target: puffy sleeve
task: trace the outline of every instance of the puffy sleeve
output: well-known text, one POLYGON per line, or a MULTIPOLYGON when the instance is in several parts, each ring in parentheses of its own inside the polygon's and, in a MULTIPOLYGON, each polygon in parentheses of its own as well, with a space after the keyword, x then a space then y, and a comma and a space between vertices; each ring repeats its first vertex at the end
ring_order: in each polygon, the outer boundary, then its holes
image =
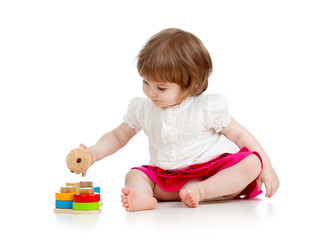
POLYGON ((130 101, 127 109, 127 113, 124 115, 123 119, 126 124, 131 128, 134 128, 136 132, 139 132, 142 128, 142 119, 143 121, 142 113, 142 109, 143 99, 141 98, 136 97, 130 101))
POLYGON ((222 94, 210 94, 205 96, 203 106, 204 119, 205 127, 208 129, 213 129, 217 132, 219 132, 230 123, 231 119, 231 113, 230 115, 228 104, 224 95, 222 94))

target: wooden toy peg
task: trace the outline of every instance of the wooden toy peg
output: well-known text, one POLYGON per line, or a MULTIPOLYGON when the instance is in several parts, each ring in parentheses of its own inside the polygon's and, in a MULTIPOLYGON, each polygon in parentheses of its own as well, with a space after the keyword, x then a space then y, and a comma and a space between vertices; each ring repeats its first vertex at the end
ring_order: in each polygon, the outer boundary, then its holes
POLYGON ((66 187, 61 187, 61 193, 72 193, 77 192, 77 190, 76 186, 64 186, 66 187))
POLYGON ((75 186, 78 191, 80 187, 80 183, 79 182, 75 183, 66 182, 66 186, 75 186))
POLYGON ((82 195, 87 195, 94 194, 94 189, 92 188, 80 188, 80 190, 79 194, 82 195))
POLYGON ((80 183, 80 187, 93 187, 93 182, 89 181, 81 181, 80 183))
POLYGON ((72 150, 68 155, 66 159, 66 163, 71 172, 79 174, 80 173, 84 173, 90 167, 91 163, 91 157, 90 153, 86 150, 81 148, 77 148, 77 149, 72 150))

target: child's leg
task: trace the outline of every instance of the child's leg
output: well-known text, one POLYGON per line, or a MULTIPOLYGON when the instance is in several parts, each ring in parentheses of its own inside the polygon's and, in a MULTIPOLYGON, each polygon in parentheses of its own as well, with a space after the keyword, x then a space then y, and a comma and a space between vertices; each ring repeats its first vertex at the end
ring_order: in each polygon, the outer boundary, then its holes
POLYGON ((166 192, 163 190, 156 184, 145 174, 141 170, 133 169, 126 175, 125 186, 122 190, 122 199, 123 207, 125 207, 127 211, 149 210, 155 208, 157 204, 157 200, 162 201, 177 200, 181 200, 179 196, 179 191, 175 192, 166 192))
POLYGON ((232 166, 221 171, 204 181, 199 182, 188 186, 182 189, 179 194, 181 199, 187 206, 192 207, 197 207, 199 202, 200 201, 214 198, 222 196, 236 196, 249 184, 260 174, 261 168, 261 163, 259 158, 255 154, 251 154, 238 163, 232 166))
POLYGON ((122 189, 122 195, 121 195, 123 206, 127 211, 132 211, 147 210, 154 209, 157 204, 157 200, 153 196, 153 191, 155 184, 153 181, 148 178, 146 174, 141 171, 136 169, 132 169, 127 173, 125 181, 125 188, 122 189))
POLYGON ((155 183, 154 191, 153 193, 155 198, 159 201, 177 201, 181 200, 180 196, 179 195, 179 191, 175 192, 167 192, 162 189, 156 184, 155 183))

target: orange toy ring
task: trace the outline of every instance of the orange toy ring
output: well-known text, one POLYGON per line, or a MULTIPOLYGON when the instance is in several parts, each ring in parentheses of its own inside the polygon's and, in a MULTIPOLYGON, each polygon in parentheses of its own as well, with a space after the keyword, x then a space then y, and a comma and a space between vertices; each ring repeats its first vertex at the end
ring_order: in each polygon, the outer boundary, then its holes
POLYGON ((77 193, 57 193, 55 195, 56 200, 63 201, 72 201, 74 197, 75 196, 73 195, 77 193))

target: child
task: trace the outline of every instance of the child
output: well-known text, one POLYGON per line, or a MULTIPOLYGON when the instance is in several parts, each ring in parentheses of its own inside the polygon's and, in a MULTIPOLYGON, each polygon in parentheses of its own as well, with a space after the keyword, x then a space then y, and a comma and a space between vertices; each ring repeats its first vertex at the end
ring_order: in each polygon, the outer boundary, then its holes
POLYGON ((202 94, 207 88, 209 75, 212 71, 212 63, 208 52, 200 40, 192 34, 178 29, 166 29, 153 36, 139 53, 137 66, 139 73, 143 79, 143 90, 147 98, 134 98, 129 104, 127 113, 124 117, 124 122, 114 130, 102 136, 96 144, 89 148, 82 144, 80 146, 91 153, 93 163, 114 153, 127 144, 130 139, 142 129, 149 138, 150 165, 145 165, 131 169, 126 176, 125 186, 122 190, 122 199, 123 207, 128 211, 148 210, 156 207, 158 200, 180 200, 189 207, 197 207, 200 201, 212 199, 219 197, 255 197, 261 193, 262 182, 266 188, 266 197, 272 197, 279 187, 279 180, 270 162, 269 158, 257 140, 242 126, 230 116, 227 103, 223 95, 217 94, 202 94))

